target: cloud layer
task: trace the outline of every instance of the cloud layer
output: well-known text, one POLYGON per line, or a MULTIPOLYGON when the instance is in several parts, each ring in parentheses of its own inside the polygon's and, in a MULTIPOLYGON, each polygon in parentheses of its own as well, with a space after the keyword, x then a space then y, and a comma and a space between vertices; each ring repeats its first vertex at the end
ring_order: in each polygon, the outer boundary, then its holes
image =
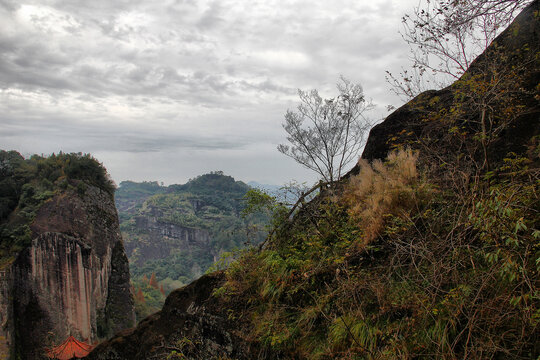
POLYGON ((313 181, 314 177, 274 150, 277 144, 285 140, 280 124, 286 109, 295 106, 297 88, 317 88, 329 96, 333 94, 335 82, 340 74, 363 84, 366 95, 382 106, 398 102, 388 92, 384 79, 384 69, 396 70, 406 59, 406 47, 399 37, 400 16, 413 6, 414 1, 356 0, 319 1, 289 0, 167 0, 158 2, 143 0, 87 1, 65 0, 18 1, 0 0, 0 140, 3 148, 19 150, 24 153, 49 153, 61 150, 91 152, 101 159, 117 181, 155 179, 171 183, 184 181, 205 171, 221 170, 246 180, 279 183, 292 179, 313 181))

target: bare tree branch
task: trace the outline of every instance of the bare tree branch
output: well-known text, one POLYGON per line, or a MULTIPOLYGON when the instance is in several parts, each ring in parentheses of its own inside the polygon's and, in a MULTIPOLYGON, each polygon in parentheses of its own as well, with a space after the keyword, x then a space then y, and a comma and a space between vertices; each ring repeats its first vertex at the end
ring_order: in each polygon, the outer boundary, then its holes
POLYGON ((404 16, 402 37, 409 44, 411 53, 411 69, 402 69, 398 76, 387 71, 387 81, 392 87, 392 91, 404 99, 407 100, 430 88, 442 88, 461 76, 468 68, 474 59, 485 50, 499 33, 503 29, 512 21, 516 13, 523 9, 532 0, 422 0, 412 13, 404 16))
POLYGON ((284 154, 292 158, 307 168, 317 172, 325 182, 332 183, 340 178, 345 167, 353 161, 364 144, 365 136, 370 128, 370 122, 362 115, 373 106, 370 102, 366 102, 361 86, 350 82, 342 77, 337 87, 340 94, 334 98, 323 99, 316 90, 306 91, 298 90, 301 102, 298 106, 296 112, 288 110, 285 116, 283 127, 288 134, 287 139, 291 145, 282 144, 278 145, 278 150, 284 154))

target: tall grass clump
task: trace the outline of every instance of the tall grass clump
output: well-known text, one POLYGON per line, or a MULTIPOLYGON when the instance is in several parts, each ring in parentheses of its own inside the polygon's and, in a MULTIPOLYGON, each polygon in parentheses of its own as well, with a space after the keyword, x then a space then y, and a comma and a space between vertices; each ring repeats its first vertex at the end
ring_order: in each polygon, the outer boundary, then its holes
POLYGON ((295 215, 261 250, 254 249, 245 253, 227 269, 225 285, 217 293, 229 302, 233 317, 244 320, 246 342, 259 345, 259 359, 534 359, 539 357, 540 299, 538 290, 540 263, 540 188, 539 151, 526 158, 510 154, 493 173, 475 175, 467 187, 457 186, 417 165, 419 154, 405 148, 391 153, 385 161, 361 162, 359 172, 318 197, 295 215))
POLYGON ((390 154, 385 162, 376 160, 371 163, 363 159, 359 160, 360 173, 351 177, 349 181, 345 186, 343 194, 337 200, 347 205, 349 215, 358 221, 363 231, 363 240, 364 244, 371 242, 381 233, 385 223, 385 219, 390 216, 409 217, 411 211, 416 208, 420 199, 426 195, 427 186, 419 178, 417 167, 418 154, 410 149, 401 149, 390 154))

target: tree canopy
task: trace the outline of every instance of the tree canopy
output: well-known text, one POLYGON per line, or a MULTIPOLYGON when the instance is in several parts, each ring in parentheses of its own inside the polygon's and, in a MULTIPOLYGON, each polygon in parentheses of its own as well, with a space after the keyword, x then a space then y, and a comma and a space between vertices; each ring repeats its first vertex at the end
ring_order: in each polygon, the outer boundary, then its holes
POLYGON ((36 211, 42 203, 57 193, 69 188, 82 193, 87 185, 95 186, 111 194, 115 191, 115 185, 108 175, 106 169, 94 158, 90 154, 74 153, 65 153, 53 154, 47 157, 38 155, 33 155, 26 159, 16 151, 6 151, 0 150, 0 258, 5 258, 25 247, 30 242, 30 231, 28 225, 33 219, 36 211))

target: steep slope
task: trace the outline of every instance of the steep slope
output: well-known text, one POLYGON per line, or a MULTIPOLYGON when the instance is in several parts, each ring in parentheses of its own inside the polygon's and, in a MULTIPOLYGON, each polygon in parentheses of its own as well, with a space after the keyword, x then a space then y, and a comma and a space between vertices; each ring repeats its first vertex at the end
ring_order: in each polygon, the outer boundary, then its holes
MULTIPOLYGON (((445 89, 423 93, 388 116, 383 122, 372 129, 361 158, 369 160, 385 158, 389 151, 404 143, 416 149, 441 147, 440 154, 446 151, 453 155, 461 150, 459 146, 466 142, 477 145, 479 140, 473 141, 474 136, 482 132, 482 113, 489 110, 491 117, 485 117, 486 132, 493 138, 486 145, 488 154, 495 161, 500 161, 509 152, 523 153, 532 134, 538 133, 540 125, 538 121, 538 86, 540 79, 538 64, 538 46, 540 39, 538 24, 537 1, 522 12, 503 34, 496 38, 489 48, 474 61, 461 79, 445 89), (456 145, 449 151, 449 142, 456 145)), ((465 149, 477 156, 483 149, 465 149)))
POLYGON ((89 355, 86 359, 147 359, 153 357, 159 359, 164 359, 170 356, 178 358, 215 359, 252 359, 257 357, 250 347, 250 343, 246 342, 237 321, 231 320, 232 310, 227 310, 221 300, 213 296, 213 292, 223 284, 225 278, 223 273, 219 272, 204 276, 183 288, 176 290, 169 295, 162 310, 141 321, 136 328, 125 331, 98 346, 96 350, 89 355))
POLYGON ((99 345, 88 359, 141 359, 150 357, 264 359, 536 359, 540 354, 539 322, 540 204, 540 78, 540 2, 534 1, 456 83, 444 90, 426 92, 396 111, 372 131, 363 155, 365 159, 334 189, 328 190, 298 212, 292 222, 284 218, 263 250, 247 252, 224 273, 212 274, 170 294, 162 311, 142 322, 138 327, 99 345))
POLYGON ((137 317, 140 319, 160 309, 163 304, 164 298, 159 289, 167 293, 201 276, 224 252, 243 247, 249 242, 256 244, 264 238, 265 217, 253 215, 243 218, 240 213, 244 206, 243 198, 251 187, 219 171, 199 176, 182 185, 160 186, 156 183, 144 183, 122 182, 116 194, 116 201, 121 221, 120 225, 126 245, 135 291, 138 295, 136 299, 137 317), (153 275, 160 286, 149 285, 149 280, 153 275))
POLYGON ((12 358, 35 359, 43 355, 44 347, 59 343, 70 335, 89 342, 94 342, 134 324, 133 301, 130 291, 128 264, 119 230, 118 219, 112 193, 113 189, 103 168, 89 156, 77 154, 62 154, 48 158, 35 157, 25 160, 13 152, 2 152, 3 184, 10 182, 16 184, 10 194, 14 199, 12 209, 2 220, 2 269, 3 273, 1 309, 3 323, 2 334, 11 347, 12 358))

